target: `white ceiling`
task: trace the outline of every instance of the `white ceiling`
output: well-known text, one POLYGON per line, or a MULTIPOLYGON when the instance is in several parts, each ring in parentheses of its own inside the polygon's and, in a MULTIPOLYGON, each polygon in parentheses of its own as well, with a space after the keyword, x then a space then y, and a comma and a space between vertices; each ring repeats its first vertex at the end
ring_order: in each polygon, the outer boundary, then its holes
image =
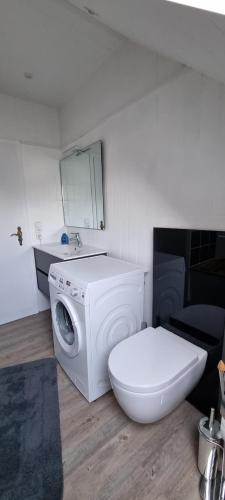
POLYGON ((224 0, 166 0, 173 2, 182 4, 188 6, 186 5, 196 8, 204 10, 211 12, 222 14, 224 15, 225 13, 225 7, 224 0))
POLYGON ((11 95, 58 107, 73 98, 77 91, 110 55, 114 50, 118 50, 126 37, 140 44, 190 66, 225 83, 225 16, 214 14, 163 0, 0 0, 0 93, 11 95), (88 7, 97 13, 96 19, 83 12, 88 7), (24 78, 24 72, 33 72, 33 79, 29 80, 24 78))
POLYGON ((64 0, 0 0, 0 93, 11 95, 58 107, 73 97, 77 90, 116 48, 118 49, 122 41, 122 37, 114 33, 108 28, 100 24, 64 0), (24 77, 24 72, 33 72, 33 79, 27 81, 24 77))
POLYGON ((225 16, 212 13, 162 0, 68 0, 82 9, 87 6, 98 13, 98 19, 115 30, 135 41, 166 56, 170 57, 219 80, 225 83, 225 16))

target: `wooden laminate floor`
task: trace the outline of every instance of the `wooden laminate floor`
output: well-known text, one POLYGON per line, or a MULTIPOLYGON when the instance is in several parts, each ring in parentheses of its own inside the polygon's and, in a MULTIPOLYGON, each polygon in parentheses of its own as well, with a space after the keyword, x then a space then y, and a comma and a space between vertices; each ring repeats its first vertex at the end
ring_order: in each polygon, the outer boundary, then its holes
MULTIPOLYGON (((64 500, 199 500, 198 488, 199 476, 196 465, 197 453, 197 425, 201 414, 186 401, 168 417, 153 425, 140 425, 130 421, 120 409, 111 392, 91 404, 86 401, 72 384, 59 366, 58 377, 64 476, 64 500)), ((51 323, 49 312, 44 312, 0 327, 0 367, 33 360, 53 355, 51 323)))

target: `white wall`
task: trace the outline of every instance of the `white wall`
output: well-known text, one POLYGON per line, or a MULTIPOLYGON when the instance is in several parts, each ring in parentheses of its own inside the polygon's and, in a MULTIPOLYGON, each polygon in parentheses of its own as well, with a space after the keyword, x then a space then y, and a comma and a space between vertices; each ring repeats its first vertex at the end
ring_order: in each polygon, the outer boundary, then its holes
POLYGON ((60 146, 60 137, 58 112, 53 108, 16 98, 0 94, 0 138, 10 140, 22 141, 33 144, 59 148, 60 146))
MULTIPOLYGON (((42 221, 43 233, 43 242, 54 241, 59 240, 63 227, 63 216, 60 185, 59 166, 60 148, 60 134, 58 113, 55 109, 45 106, 3 95, 0 95, 0 138, 10 140, 33 144, 33 146, 21 144, 23 161, 27 208, 27 216, 29 223, 29 227, 30 255, 33 254, 32 245, 39 242, 37 241, 34 228, 35 221, 42 221)), ((30 286, 36 288, 37 292, 37 303, 33 312, 44 309, 49 307, 49 302, 42 293, 37 290, 36 278, 35 273, 30 277, 30 286)))
MULTIPOLYGON (((142 264, 150 270, 146 293, 145 318, 151 321, 153 227, 157 226, 225 229, 225 170, 224 166, 225 152, 225 86, 188 68, 174 66, 167 61, 165 69, 165 78, 160 78, 160 84, 154 85, 144 97, 130 105, 122 108, 120 112, 112 105, 110 109, 111 117, 101 123, 77 142, 82 146, 102 138, 104 145, 104 161, 106 230, 102 232, 91 230, 79 230, 84 242, 107 249, 111 255, 142 264), (169 67, 171 77, 167 77, 169 67)), ((85 95, 82 91, 75 101, 66 107, 62 114, 62 129, 63 143, 70 142, 78 136, 80 112, 76 115, 76 110, 84 110, 80 135, 83 135, 84 128, 89 126, 94 116, 99 120, 100 112, 95 110, 101 105, 100 96, 88 110, 85 103, 85 95)), ((104 92, 110 101, 111 92, 117 100, 113 90, 115 66, 113 66, 112 85, 108 73, 106 78, 104 92)), ((149 55, 149 64, 153 75, 159 66, 159 58, 149 55)), ((89 83, 88 98, 93 88, 93 95, 98 95, 94 80, 89 83)), ((104 80, 104 67, 98 76, 98 81, 104 80)), ((118 99, 120 99, 120 90, 117 86, 118 99)), ((137 70, 133 61, 133 73, 137 70)), ((123 66, 120 60, 120 70, 123 66)), ((129 89, 130 76, 127 85, 129 89)))
MULTIPOLYGON (((62 206, 62 201, 60 181, 59 162, 61 154, 59 150, 33 146, 23 145, 23 162, 25 183, 27 207, 31 245, 40 244, 35 231, 35 222, 38 221, 41 223, 42 233, 42 243, 46 243, 52 241, 59 241, 63 230, 64 224, 62 206)), ((38 290, 38 310, 42 310, 49 307, 49 300, 38 290)))

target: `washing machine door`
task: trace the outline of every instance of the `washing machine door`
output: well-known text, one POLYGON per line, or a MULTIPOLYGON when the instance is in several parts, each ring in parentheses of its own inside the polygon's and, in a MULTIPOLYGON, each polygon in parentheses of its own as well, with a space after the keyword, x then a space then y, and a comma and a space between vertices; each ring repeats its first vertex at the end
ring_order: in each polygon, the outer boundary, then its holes
POLYGON ((54 332, 60 345, 63 350, 69 357, 73 357, 77 356, 80 350, 81 346, 82 337, 81 332, 81 327, 79 315, 76 309, 76 304, 74 301, 72 305, 72 303, 65 295, 58 293, 55 298, 55 302, 52 308, 53 312, 53 320, 54 332))

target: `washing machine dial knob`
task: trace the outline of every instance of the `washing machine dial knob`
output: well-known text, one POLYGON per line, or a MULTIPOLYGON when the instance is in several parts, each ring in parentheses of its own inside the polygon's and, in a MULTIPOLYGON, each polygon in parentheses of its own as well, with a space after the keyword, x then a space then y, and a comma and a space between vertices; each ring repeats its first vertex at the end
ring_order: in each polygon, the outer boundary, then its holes
POLYGON ((71 292, 71 296, 74 297, 78 296, 78 289, 74 288, 72 288, 71 292))

